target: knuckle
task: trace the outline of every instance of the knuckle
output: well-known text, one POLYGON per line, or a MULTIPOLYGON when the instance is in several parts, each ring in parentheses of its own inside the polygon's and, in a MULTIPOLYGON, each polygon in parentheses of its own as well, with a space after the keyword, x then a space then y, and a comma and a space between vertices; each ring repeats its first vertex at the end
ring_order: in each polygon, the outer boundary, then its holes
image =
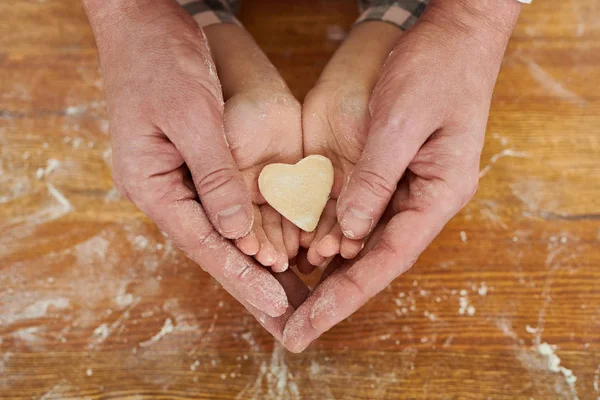
POLYGON ((357 177, 360 187, 366 190, 374 196, 380 199, 390 199, 396 188, 397 182, 393 182, 389 179, 387 179, 379 173, 377 172, 366 170, 360 170, 357 177))
POLYGON ((234 272, 235 276, 235 278, 241 281, 243 281, 250 280, 252 275, 253 269, 253 267, 249 264, 243 264, 234 272))
POLYGON ((131 157, 120 157, 117 153, 117 157, 113 159, 114 164, 113 181, 117 189, 122 195, 141 209, 142 211, 147 212, 149 203, 152 202, 147 198, 152 195, 153 191, 144 190, 143 186, 146 181, 142 171, 140 169, 131 159, 131 157))
POLYGON ((477 170, 475 173, 467 173, 461 181, 447 182, 447 187, 445 191, 449 197, 454 200, 448 203, 449 207, 448 212, 449 215, 453 215, 460 211, 473 197, 477 190, 479 182, 479 175, 477 170))
POLYGON ((201 197, 211 194, 223 188, 230 183, 234 181, 237 174, 233 168, 229 167, 222 167, 209 172, 198 179, 196 183, 198 194, 201 197))
POLYGON ((145 210, 144 204, 140 195, 140 191, 138 187, 138 183, 139 179, 137 179, 132 171, 127 169, 120 168, 113 173, 113 180, 115 187, 121 195, 134 204, 139 207, 143 210, 145 210))
POLYGON ((208 250, 214 249, 218 243, 221 237, 214 229, 210 229, 205 232, 196 240, 187 240, 185 237, 178 241, 178 246, 189 258, 195 259, 194 255, 198 255, 198 258, 202 258, 208 250))
POLYGON ((222 117, 220 102, 208 88, 204 85, 193 85, 183 89, 169 101, 162 100, 159 104, 155 106, 156 110, 154 111, 161 125, 164 126, 168 133, 178 132, 193 131, 197 130, 199 126, 212 126, 216 127, 221 123, 222 117))
POLYGON ((205 234, 201 235, 201 236, 198 241, 198 245, 201 249, 205 249, 207 248, 209 249, 214 247, 221 237, 214 229, 209 229, 205 234))
POLYGON ((389 240, 389 239, 384 236, 382 236, 379 240, 377 244, 377 248, 389 253, 394 257, 398 256, 398 251, 394 246, 389 240))
POLYGON ((346 273, 343 279, 349 287, 353 287, 360 295, 361 296, 365 298, 369 298, 371 297, 367 292, 366 288, 362 285, 365 285, 359 280, 351 273, 346 273))

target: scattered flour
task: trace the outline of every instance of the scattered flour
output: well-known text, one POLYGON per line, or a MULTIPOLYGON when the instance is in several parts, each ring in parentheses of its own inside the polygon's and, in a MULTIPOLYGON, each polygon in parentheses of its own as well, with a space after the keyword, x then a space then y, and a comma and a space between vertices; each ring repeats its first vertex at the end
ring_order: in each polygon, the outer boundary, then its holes
POLYGON ((65 309, 69 307, 69 299, 65 298, 54 298, 56 299, 41 300, 33 304, 26 308, 24 312, 20 317, 20 319, 32 319, 42 317, 47 315, 48 309, 52 307, 56 309, 61 310, 65 309))
POLYGON ((73 149, 79 149, 84 140, 82 139, 84 138, 78 137, 77 136, 73 138, 71 142, 73 149))
POLYGON ((64 109, 64 114, 67 116, 74 116, 79 115, 84 113, 88 108, 87 106, 82 104, 82 105, 73 106, 69 106, 64 109))
POLYGON ((534 328, 529 325, 526 325, 525 329, 527 333, 534 334, 538 333, 538 328, 534 328))
POLYGON ((60 398, 64 389, 62 385, 60 384, 56 384, 58 385, 53 386, 50 390, 40 397, 39 400, 48 400, 60 398))
POLYGON ((557 185, 561 185, 561 182, 555 182, 549 183, 538 179, 533 178, 520 180, 510 184, 509 186, 514 196, 518 198, 526 208, 522 211, 522 215, 527 217, 542 215, 546 213, 553 212, 558 208, 558 202, 555 193, 555 189, 557 185))
POLYGON ((100 131, 106 134, 110 133, 109 132, 109 121, 107 120, 102 120, 100 121, 99 122, 99 127, 100 131))
MULTIPOLYGON (((26 237, 32 232, 30 231, 39 225, 56 220, 73 211, 73 207, 64 195, 50 183, 46 183, 47 194, 47 198, 40 200, 38 209, 34 211, 17 213, 0 221, 1 238, 4 242, 0 246, 0 254, 8 250, 7 247, 9 243, 17 241, 21 238, 26 237)), ((25 181, 18 181, 13 188, 13 195, 0 196, 0 204, 11 200, 26 194, 24 191, 29 189, 29 183, 25 181)))
POLYGON ((119 191, 115 188, 113 187, 107 192, 104 198, 105 202, 112 202, 117 201, 123 198, 119 191))
POLYGON ((130 293, 119 293, 115 298, 115 302, 118 306, 121 309, 125 308, 133 303, 134 299, 133 295, 130 293))
POLYGON ((479 176, 480 179, 484 177, 500 159, 508 157, 519 158, 528 158, 529 154, 525 152, 521 152, 514 149, 505 149, 498 153, 493 155, 490 159, 487 165, 481 169, 479 176))
POLYGON ((51 184, 47 182, 47 187, 49 192, 56 201, 62 206, 63 210, 64 214, 73 210, 73 208, 67 198, 51 184))
POLYGON ((110 335, 111 331, 108 325, 109 324, 104 323, 94 329, 93 333, 93 337, 99 341, 100 342, 102 342, 110 335))
POLYGON ((477 290, 478 294, 483 297, 484 296, 486 296, 488 292, 488 287, 487 287, 485 282, 481 282, 480 286, 477 290))
POLYGON ((408 293, 400 292, 394 300, 395 305, 398 307, 395 311, 396 315, 400 316, 407 315, 411 310, 412 312, 416 311, 416 302, 415 295, 411 289, 408 293))
POLYGON ((328 25, 326 29, 326 37, 328 40, 336 42, 340 42, 344 40, 348 35, 348 34, 344 28, 339 25, 328 25))
POLYGON ((458 293, 460 293, 459 302, 459 307, 458 312, 461 316, 467 314, 468 316, 472 316, 475 314, 476 310, 474 306, 470 304, 467 291, 463 289, 458 293))
POLYGON ((444 341, 442 345, 443 348, 445 348, 449 347, 452 343, 454 339, 454 335, 449 335, 444 341))
POLYGON ((131 240, 133 245, 135 246, 137 250, 144 250, 148 247, 149 241, 146 237, 141 235, 137 235, 131 240))
POLYGON ((49 310, 62 310, 67 309, 70 305, 69 299, 62 297, 56 298, 42 299, 28 306, 20 312, 8 308, 0 307, 0 309, 4 315, 0 315, 0 322, 3 324, 11 324, 19 321, 40 318, 46 317, 49 310))
POLYGON ((561 360, 555 353, 555 347, 546 343, 540 343, 532 348, 527 346, 524 340, 519 337, 514 331, 509 321, 505 319, 497 319, 496 324, 504 333, 508 337, 515 341, 513 348, 516 357, 522 365, 529 373, 531 378, 531 382, 535 387, 556 395, 562 398, 578 399, 577 392, 575 386, 577 379, 571 370, 561 366, 561 360), (560 373, 563 379, 554 379, 548 380, 548 372, 555 374, 560 373))
POLYGON ((424 311, 424 316, 428 318, 429 320, 434 321, 436 320, 436 316, 428 311, 424 311))
POLYGON ((270 363, 262 362, 256 379, 253 383, 249 383, 236 397, 236 399, 245 400, 261 400, 265 399, 290 400, 299 400, 303 397, 300 394, 299 388, 292 374, 289 369, 285 359, 287 353, 285 349, 282 345, 275 341, 270 363))
POLYGON ((75 248, 75 253, 78 265, 82 266, 91 265, 95 263, 105 262, 110 243, 109 240, 99 235, 97 235, 79 244, 75 248))
POLYGON ((257 344, 251 331, 249 331, 242 334, 241 337, 243 339, 249 344, 250 348, 253 352, 257 352, 260 351, 260 347, 257 344))
POLYGON ((501 146, 505 147, 508 144, 509 140, 509 139, 503 136, 502 136, 498 133, 492 133, 492 137, 500 142, 501 146))
POLYGON ((23 342, 27 345, 35 349, 44 349, 39 345, 43 342, 43 338, 38 335, 42 332, 40 327, 29 327, 13 331, 12 335, 14 338, 23 342))
POLYGON ((54 159, 48 159, 45 168, 38 168, 36 172, 36 179, 40 180, 46 176, 50 175, 55 169, 59 167, 61 163, 58 160, 54 159))
MULTIPOLYGON (((98 345, 103 343, 115 330, 121 326, 123 322, 129 318, 130 314, 129 310, 125 310, 112 324, 103 323, 94 329, 92 337, 88 347, 90 348, 94 348, 98 345)), ((134 307, 138 302, 134 302, 130 307, 130 309, 134 307)))
POLYGON ((142 347, 147 347, 152 345, 160 340, 167 335, 173 332, 174 331, 174 327, 171 319, 167 318, 164 323, 163 327, 161 329, 158 333, 148 340, 140 343, 139 346, 142 347))
POLYGON ((577 398, 576 394, 575 385, 577 378, 570 369, 568 369, 560 365, 562 360, 555 354, 556 347, 544 342, 538 345, 537 348, 538 353, 546 359, 547 363, 547 369, 551 372, 560 373, 564 376, 565 381, 577 398))
POLYGON ((559 81, 551 75, 532 59, 521 55, 521 60, 527 65, 530 75, 534 80, 538 82, 543 89, 548 93, 560 99, 562 99, 578 105, 583 105, 587 103, 585 99, 569 89, 565 87, 563 83, 559 81))

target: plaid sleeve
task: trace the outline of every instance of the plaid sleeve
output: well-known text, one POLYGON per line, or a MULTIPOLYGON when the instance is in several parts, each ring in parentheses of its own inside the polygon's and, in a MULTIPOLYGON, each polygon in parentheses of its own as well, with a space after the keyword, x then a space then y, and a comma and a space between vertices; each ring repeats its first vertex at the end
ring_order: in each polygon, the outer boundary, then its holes
POLYGON ((395 25, 403 30, 407 30, 416 23, 428 4, 430 0, 360 0, 361 15, 356 23, 367 21, 384 21, 395 25))
POLYGON ((238 0, 177 0, 178 4, 188 12, 197 22, 200 27, 203 27, 220 23, 227 23, 241 25, 239 21, 235 18, 238 8, 238 0))
MULTIPOLYGON (((361 15, 356 23, 367 21, 382 21, 391 23, 397 26, 403 30, 407 30, 416 23, 428 4, 430 0, 360 0, 361 15)), ((527 4, 531 3, 532 0, 517 0, 518 2, 527 4)))

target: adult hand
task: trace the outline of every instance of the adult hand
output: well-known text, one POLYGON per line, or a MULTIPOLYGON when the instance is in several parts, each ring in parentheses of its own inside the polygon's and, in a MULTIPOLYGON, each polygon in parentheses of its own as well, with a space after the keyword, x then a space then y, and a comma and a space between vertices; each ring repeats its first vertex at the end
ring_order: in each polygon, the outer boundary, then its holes
POLYGON ((265 269, 237 249, 227 238, 240 238, 251 230, 253 219, 251 196, 228 148, 223 127, 223 104, 221 90, 206 38, 193 19, 170 0, 161 0, 143 4, 116 0, 85 0, 84 4, 96 37, 105 83, 113 148, 114 180, 118 189, 156 222, 160 229, 167 233, 184 252, 213 276, 269 329, 279 335, 291 308, 281 284, 265 269))
POLYGON ((300 351, 323 332, 348 316, 412 265, 449 219, 457 213, 473 195, 477 186, 480 156, 493 88, 508 39, 518 16, 520 5, 514 0, 438 0, 432 2, 418 24, 400 37, 387 59, 369 102, 370 120, 360 153, 349 179, 337 202, 337 214, 344 237, 363 240, 375 231, 357 260, 342 262, 338 259, 331 264, 326 278, 288 321, 284 334, 284 343, 291 351, 300 351))

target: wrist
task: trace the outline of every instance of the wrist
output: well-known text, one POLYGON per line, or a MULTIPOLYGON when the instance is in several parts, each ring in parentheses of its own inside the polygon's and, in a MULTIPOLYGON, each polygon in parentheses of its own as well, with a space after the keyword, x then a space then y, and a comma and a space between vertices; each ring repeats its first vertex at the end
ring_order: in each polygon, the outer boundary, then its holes
POLYGON ((399 28, 386 22, 376 21, 366 21, 355 25, 348 36, 334 54, 321 74, 319 83, 330 83, 335 86, 346 87, 361 87, 370 92, 378 79, 382 65, 402 33, 399 28))
POLYGON ((462 32, 474 37, 483 37, 487 40, 495 40, 506 44, 514 28, 520 12, 521 4, 516 0, 432 0, 425 13, 423 19, 436 25, 462 32))
POLYGON ((115 26, 121 21, 125 20, 130 16, 137 16, 146 14, 162 4, 169 3, 175 3, 171 0, 82 0, 83 7, 87 16, 93 31, 96 36, 110 26, 115 26))

